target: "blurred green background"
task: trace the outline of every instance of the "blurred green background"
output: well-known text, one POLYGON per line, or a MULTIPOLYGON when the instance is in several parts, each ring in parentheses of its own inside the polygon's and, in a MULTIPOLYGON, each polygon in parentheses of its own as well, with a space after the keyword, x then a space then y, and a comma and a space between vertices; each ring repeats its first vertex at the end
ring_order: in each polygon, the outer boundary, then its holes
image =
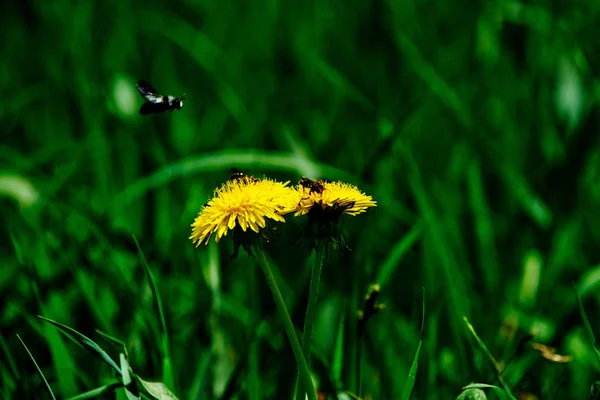
MULTIPOLYGON (((585 399, 600 370, 577 306, 573 285, 577 288, 595 333, 600 335, 600 149, 599 134, 600 1, 536 1, 444 2, 378 0, 366 2, 257 0, 252 2, 186 1, 21 2, 2 8, 0 74, 0 180, 2 228, 0 235, 0 361, 1 395, 7 399, 48 399, 44 384, 16 334, 23 339, 58 398, 66 398, 116 381, 112 369, 35 316, 42 315, 67 325, 92 338, 116 360, 120 349, 101 338, 96 328, 126 342, 132 369, 146 380, 163 382, 181 399, 291 399, 297 374, 294 359, 266 282, 254 260, 243 253, 234 260, 229 240, 196 249, 188 238, 196 214, 233 167, 295 183, 302 175, 345 180, 371 195, 379 206, 343 222, 351 253, 331 253, 324 266, 314 346, 314 371, 318 389, 332 399, 335 391, 357 392, 356 314, 371 283, 379 283, 386 308, 369 322, 362 343, 362 398, 399 400, 419 341, 424 287, 426 300, 425 330, 412 399, 454 399, 468 383, 501 384, 463 321, 464 315, 504 369, 503 384, 519 399, 585 399), (137 114, 142 101, 135 88, 137 79, 148 79, 163 95, 188 95, 182 111, 146 117, 137 114), (163 303, 171 353, 166 366, 162 330, 152 291, 139 258, 133 234, 147 258, 163 303), (551 363, 523 342, 530 335, 574 360, 565 364, 551 363)), ((297 330, 302 328, 310 278, 310 258, 293 240, 302 220, 288 219, 277 240, 266 248, 297 330)), ((102 394, 100 398, 126 399, 123 389, 102 394)))

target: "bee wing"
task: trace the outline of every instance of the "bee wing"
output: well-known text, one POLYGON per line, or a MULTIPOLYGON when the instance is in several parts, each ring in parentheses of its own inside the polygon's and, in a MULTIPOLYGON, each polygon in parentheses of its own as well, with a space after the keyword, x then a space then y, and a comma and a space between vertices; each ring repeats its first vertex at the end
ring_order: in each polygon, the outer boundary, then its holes
POLYGON ((162 102, 163 96, 159 95, 155 89, 147 82, 143 80, 139 80, 136 84, 138 90, 142 97, 148 101, 153 103, 157 103, 162 102))

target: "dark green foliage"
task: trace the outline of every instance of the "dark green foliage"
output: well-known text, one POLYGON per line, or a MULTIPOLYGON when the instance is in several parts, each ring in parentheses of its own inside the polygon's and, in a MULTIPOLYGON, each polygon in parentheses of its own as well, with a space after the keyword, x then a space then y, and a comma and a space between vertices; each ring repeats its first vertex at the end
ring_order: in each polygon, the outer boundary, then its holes
MULTIPOLYGON (((456 399, 472 381, 501 388, 479 387, 489 399, 530 393, 540 399, 579 399, 597 395, 600 365, 589 337, 600 335, 600 77, 600 1, 559 1, 432 2, 379 0, 348 2, 259 0, 245 3, 211 0, 174 2, 109 0, 98 2, 56 0, 14 3, 0 15, 0 131, 0 398, 33 399, 49 396, 43 376, 59 400, 87 393, 126 396, 118 376, 120 353, 126 356, 142 398, 147 395, 138 377, 165 384, 179 399, 291 399, 297 368, 284 329, 261 271, 243 251, 233 260, 231 238, 196 249, 189 239, 193 218, 235 166, 252 175, 296 182, 303 176, 348 181, 375 198, 378 207, 341 221, 348 252, 329 251, 320 283, 318 312, 312 339, 314 377, 318 387, 333 399, 359 387, 364 398, 397 400, 412 377, 418 348, 418 367, 411 399, 456 399), (145 117, 137 114, 142 101, 134 85, 139 78, 149 80, 162 94, 187 95, 181 111, 145 117), (378 301, 386 307, 366 325, 358 355, 357 312, 371 283, 381 285, 378 301), (105 350, 108 359, 84 352, 38 314, 76 330, 105 350), (531 349, 527 338, 575 358, 568 364, 553 364, 531 349), (427 292, 427 314, 421 331, 422 287, 427 292), (472 325, 479 340, 465 327, 464 315, 472 325)), ((294 244, 303 219, 289 217, 263 246, 297 331, 304 326, 311 263, 304 246, 294 244)))

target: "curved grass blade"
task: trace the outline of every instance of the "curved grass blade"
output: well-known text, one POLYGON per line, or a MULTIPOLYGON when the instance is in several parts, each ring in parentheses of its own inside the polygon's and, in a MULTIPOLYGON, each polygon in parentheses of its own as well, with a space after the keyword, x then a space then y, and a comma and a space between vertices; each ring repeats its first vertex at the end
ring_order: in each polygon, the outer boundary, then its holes
POLYGON ((210 172, 221 169, 228 169, 232 164, 241 167, 260 165, 262 169, 280 172, 285 171, 303 175, 306 170, 316 171, 318 176, 328 176, 351 181, 353 177, 345 171, 329 165, 315 162, 296 157, 294 153, 288 152, 275 152, 252 149, 247 149, 243 151, 233 151, 229 150, 191 157, 174 162, 159 169, 133 183, 115 197, 113 205, 119 207, 130 203, 150 190, 155 189, 179 178, 203 172, 210 172))
POLYGON ((382 286, 386 286, 394 272, 401 262, 404 257, 421 238, 424 230, 424 225, 423 221, 419 221, 416 225, 395 244, 393 246, 387 258, 380 267, 376 282, 382 286))
POLYGON ((598 361, 600 364, 600 352, 598 349, 594 334, 591 327, 582 303, 575 286, 573 286, 576 298, 578 303, 581 316, 584 323, 585 329, 589 338, 595 354, 598 361))
POLYGON ((170 343, 165 316, 164 314, 163 307, 160 295, 157 289, 153 275, 148 263, 135 236, 133 236, 144 271, 149 281, 157 310, 161 322, 163 355, 163 379, 169 387, 174 387, 174 378, 172 368, 170 353, 170 343))
POLYGON ((100 358, 110 366, 121 376, 122 374, 121 370, 108 354, 96 343, 92 340, 84 335, 69 327, 44 317, 38 315, 38 317, 56 327, 66 336, 74 342, 92 354, 100 358))
POLYGON ((141 383, 146 390, 154 399, 161 400, 178 400, 176 396, 170 391, 164 383, 158 382, 153 382, 145 381, 138 376, 137 377, 138 381, 141 383))
POLYGON ((418 363, 423 339, 424 331, 425 309, 425 289, 423 286, 423 294, 422 313, 421 326, 420 337, 416 352, 412 362, 410 370, 403 389, 401 399, 404 400, 409 400, 411 396, 414 386, 416 380, 416 376, 418 368, 418 363))
POLYGON ((126 345, 123 341, 113 336, 101 331, 97 329, 96 328, 96 332, 100 335, 107 341, 112 344, 123 349, 124 353, 127 358, 129 357, 126 345))
POLYGON ((19 335, 17 334, 18 339, 20 340, 24 347, 34 364, 47 389, 50 395, 53 400, 57 400, 53 393, 52 389, 38 365, 35 360, 33 356, 19 335))
POLYGON ((516 400, 514 397, 501 388, 497 386, 486 384, 471 384, 464 387, 463 386, 463 390, 470 389, 483 389, 488 388, 493 390, 498 396, 501 400, 516 400))
POLYGON ((463 319, 468 329, 472 335, 475 339, 478 345, 483 352, 487 357, 493 369, 497 374, 502 373, 499 365, 485 344, 480 338, 477 334, 473 327, 468 320, 466 316, 463 316, 463 319))
POLYGON ((105 393, 112 392, 116 389, 123 386, 120 382, 115 382, 110 384, 102 386, 80 394, 69 398, 66 400, 82 400, 95 398, 105 393))
POLYGON ((487 396, 483 390, 476 388, 468 388, 463 391, 455 400, 487 400, 487 396))

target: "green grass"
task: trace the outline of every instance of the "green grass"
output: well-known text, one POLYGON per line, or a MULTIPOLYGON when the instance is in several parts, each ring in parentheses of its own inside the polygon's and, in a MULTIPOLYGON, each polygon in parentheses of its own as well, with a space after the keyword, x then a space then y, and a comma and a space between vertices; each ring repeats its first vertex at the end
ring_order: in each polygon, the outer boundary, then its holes
MULTIPOLYGON (((599 395, 600 364, 594 338, 600 334, 600 213, 600 143, 598 131, 600 97, 599 2, 586 0, 575 3, 502 1, 477 3, 397 1, 292 3, 270 0, 247 3, 218 1, 82 3, 62 0, 13 7, 0 17, 3 56, 0 66, 0 304, 0 397, 8 399, 50 398, 48 386, 57 399, 153 397, 167 389, 180 399, 291 399, 296 391, 297 365, 265 278, 245 252, 233 260, 231 240, 196 249, 189 239, 194 216, 233 167, 295 183, 302 176, 344 180, 357 185, 379 204, 362 215, 342 219, 350 253, 331 252, 323 267, 312 339, 312 375, 318 390, 341 400, 360 390, 363 399, 400 399, 412 384, 411 399, 504 398, 529 393, 540 399, 573 399, 599 395), (136 79, 147 79, 166 95, 188 94, 183 110, 147 118, 136 114, 142 100, 134 90, 136 79), (361 337, 356 333, 357 311, 372 283, 379 283, 385 308, 370 321, 361 337), (551 364, 528 346, 528 336, 574 358, 567 364, 551 364), (41 316, 61 325, 73 338, 88 338, 86 352, 41 316), (424 322, 422 287, 427 295, 424 322), (129 366, 128 385, 121 366, 129 366)), ((297 333, 302 334, 312 266, 304 248, 293 244, 301 222, 289 217, 265 252, 297 333)))

